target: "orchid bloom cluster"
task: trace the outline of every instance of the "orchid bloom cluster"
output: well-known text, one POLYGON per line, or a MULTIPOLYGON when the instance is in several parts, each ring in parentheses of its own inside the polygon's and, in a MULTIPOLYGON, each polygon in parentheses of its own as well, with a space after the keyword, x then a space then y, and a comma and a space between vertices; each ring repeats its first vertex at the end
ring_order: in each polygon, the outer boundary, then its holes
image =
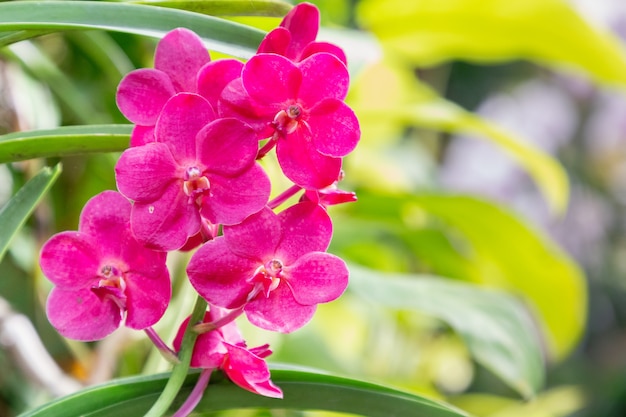
MULTIPOLYGON (((132 71, 120 83, 116 99, 121 112, 134 124, 129 148, 122 153, 114 169, 119 192, 106 191, 92 198, 82 210, 78 231, 58 233, 42 247, 41 268, 55 286, 48 297, 47 314, 54 327, 67 338, 93 342, 106 336, 122 325, 145 331, 162 351, 165 345, 151 328, 167 310, 172 289, 166 259, 168 251, 194 250, 186 270, 190 283, 210 307, 202 323, 193 323, 193 331, 198 333, 190 366, 207 369, 206 384, 211 370, 220 369, 235 383, 252 392, 271 397, 283 397, 280 389, 272 383, 264 358, 271 353, 268 345, 248 349, 233 320, 242 315, 259 328, 286 333, 299 329, 311 319, 318 305, 340 297, 348 284, 348 271, 343 260, 326 252, 331 239, 332 223, 326 207, 356 200, 355 194, 336 188, 342 177, 342 158, 352 151, 360 138, 359 123, 353 111, 344 103, 349 83, 345 53, 333 44, 316 41, 319 24, 319 10, 305 2, 293 8, 277 28, 268 33, 254 56, 244 63, 231 58, 212 61, 199 36, 183 27, 169 32, 157 45, 153 67, 132 71), (294 184, 270 201, 271 183, 262 164, 273 148, 284 176, 294 184), (298 202, 278 211, 295 196, 298 202)), ((190 323, 184 322, 173 344, 172 356, 179 350, 183 333, 190 323)))

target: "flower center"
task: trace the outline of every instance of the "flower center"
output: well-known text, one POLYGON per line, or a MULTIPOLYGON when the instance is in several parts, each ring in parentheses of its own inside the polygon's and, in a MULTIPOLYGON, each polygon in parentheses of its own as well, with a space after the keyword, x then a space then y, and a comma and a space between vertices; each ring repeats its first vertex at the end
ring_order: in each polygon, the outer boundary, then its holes
POLYGON ((267 299, 271 292, 279 286, 282 277, 283 263, 277 259, 272 259, 257 269, 252 277, 249 281, 254 286, 248 297, 248 301, 252 300, 258 294, 262 292, 267 299))
POLYGON ((208 178, 202 174, 199 168, 194 166, 186 169, 184 177, 183 189, 185 193, 189 198, 189 203, 195 202, 196 204, 200 204, 202 195, 210 190, 210 183, 208 178))
POLYGON ((301 106, 297 104, 292 104, 286 109, 279 111, 276 115, 274 119, 273 124, 276 130, 285 134, 291 134, 297 129, 303 113, 303 110, 301 106))
POLYGON ((126 285, 122 272, 116 267, 107 263, 100 270, 98 285, 92 287, 91 290, 103 301, 109 299, 116 303, 122 312, 126 310, 126 297, 125 293, 126 285))

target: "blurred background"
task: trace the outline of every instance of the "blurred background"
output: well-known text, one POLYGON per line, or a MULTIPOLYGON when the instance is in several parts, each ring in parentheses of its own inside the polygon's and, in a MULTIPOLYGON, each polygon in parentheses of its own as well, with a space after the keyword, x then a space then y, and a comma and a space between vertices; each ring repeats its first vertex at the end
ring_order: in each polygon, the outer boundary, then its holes
MULTIPOLYGON (((507 367, 487 367, 460 335, 463 307, 481 310, 480 299, 453 298, 437 291, 417 294, 415 310, 372 301, 363 280, 337 301, 320 307, 312 323, 292 335, 274 335, 240 322, 251 346, 270 342, 275 353, 270 360, 317 368, 393 386, 449 402, 479 417, 537 416, 626 417, 626 52, 626 4, 619 0, 386 0, 319 0, 323 27, 319 36, 345 47, 353 80, 348 102, 360 117, 363 137, 357 150, 345 160, 346 178, 340 188, 356 191, 360 201, 329 209, 336 226, 331 250, 355 267, 386 274, 437 277, 483 289, 497 289, 521 304, 536 332, 530 339, 521 334, 519 344, 530 343, 542 352, 544 385, 534 397, 500 377, 507 367), (451 305, 446 314, 424 307, 429 302, 451 305)), ((43 308, 50 286, 36 265, 42 243, 56 232, 75 229, 84 202, 103 189, 115 189, 115 153, 0 164, 0 206, 43 166, 63 161, 63 173, 26 227, 18 235, 0 265, 0 416, 12 416, 66 392, 116 377, 167 370, 142 333, 121 329, 102 342, 85 344, 62 339, 47 322, 43 308), (56 384, 37 374, 61 375, 53 362, 48 364, 45 352, 27 352, 15 342, 29 337, 25 317, 68 379, 56 384)), ((115 106, 116 85, 133 68, 151 66, 156 40, 117 33, 93 32, 55 33, 0 49, 0 133, 80 124, 127 123, 115 106)), ((183 277, 186 255, 169 257, 175 281, 175 306, 156 327, 166 341, 171 341, 178 324, 191 308, 194 296, 183 277)), ((228 17, 269 31, 281 18, 228 17)), ((219 414, 243 416, 300 415, 304 413, 240 411, 219 414)), ((481 322, 471 324, 480 333, 481 322)))

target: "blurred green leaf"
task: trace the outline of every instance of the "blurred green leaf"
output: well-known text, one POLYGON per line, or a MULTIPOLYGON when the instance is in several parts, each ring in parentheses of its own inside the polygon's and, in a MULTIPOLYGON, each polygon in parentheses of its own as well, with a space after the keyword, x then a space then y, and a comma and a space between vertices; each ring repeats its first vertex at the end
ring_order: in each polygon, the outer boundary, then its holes
MULTIPOLYGON (((507 290, 522 296, 537 317, 546 339, 549 358, 561 359, 576 346, 586 323, 587 293, 583 274, 574 261, 550 240, 525 224, 512 213, 501 207, 489 202, 466 196, 429 194, 398 196, 371 194, 359 192, 359 204, 351 205, 347 210, 348 215, 380 225, 388 225, 387 231, 404 239, 414 231, 418 233, 425 228, 432 228, 436 225, 454 240, 447 250, 455 250, 466 266, 455 269, 460 275, 452 277, 507 290)), ((424 259, 430 257, 428 242, 422 239, 419 256, 424 259)), ((435 262, 432 273, 442 274, 435 262)), ((433 251, 439 251, 444 246, 436 245, 433 251)))
POLYGON ((385 1, 365 0, 357 12, 362 25, 374 32, 388 51, 418 66, 426 66, 453 59, 463 59, 487 62, 520 59, 528 59, 560 68, 566 67, 584 71, 595 80, 605 82, 626 83, 626 56, 617 37, 589 23, 578 14, 568 2, 561 0, 450 0, 444 2, 437 0, 424 0, 417 2, 398 0, 385 1))
POLYGON ((69 126, 46 130, 38 130, 12 133, 0 136, 0 162, 9 162, 42 157, 61 156, 90 153, 122 151, 128 147, 132 125, 87 125, 85 126, 69 126))
MULTIPOLYGON (((284 399, 273 399, 250 393, 238 387, 218 374, 212 376, 210 384, 195 411, 194 415, 205 415, 212 411, 224 410, 236 408, 255 408, 335 411, 374 417, 387 417, 391 415, 423 417, 455 417, 468 416, 463 412, 438 402, 416 395, 373 384, 329 375, 296 370, 274 369, 272 373, 272 381, 284 391, 284 399)), ((131 416, 143 415, 156 399, 167 381, 169 374, 157 374, 157 375, 119 379, 103 385, 89 388, 72 395, 60 399, 21 415, 21 417, 63 417, 72 416, 97 417, 126 415, 131 416)), ((199 374, 193 372, 187 379, 173 406, 180 406, 189 394, 199 374)))
POLYGON ((215 16, 258 16, 281 17, 288 13, 293 6, 287 2, 272 0, 246 0, 242 1, 224 0, 146 0, 142 1, 131 1, 131 3, 180 9, 215 16))
MULTIPOLYGON (((89 1, 20 1, 18 2, 0 2, 0 31, 22 31, 21 39, 29 33, 22 32, 28 29, 34 37, 41 31, 54 31, 98 29, 129 33, 160 38, 172 29, 183 26, 192 30, 204 39, 208 48, 246 59, 254 54, 265 33, 250 27, 211 16, 168 8, 132 4, 89 1)), ((0 46, 6 45, 12 41, 13 37, 5 38, 0 37, 0 46)))
POLYGON ((12 239, 23 225, 34 210, 40 201, 58 177, 61 171, 61 165, 57 164, 54 168, 45 167, 34 177, 27 182, 8 202, 0 211, 0 262, 6 252, 12 239))
POLYGON ((532 177, 555 212, 559 213, 564 211, 568 202, 569 186, 567 176, 562 166, 552 157, 517 136, 441 97, 426 85, 418 82, 412 74, 395 63, 387 61, 372 65, 360 74, 349 97, 350 103, 362 122, 365 136, 368 129, 380 133, 379 125, 389 130, 391 125, 398 129, 408 125, 443 131, 449 133, 464 133, 493 142, 517 161, 532 177))
POLYGON ((349 288, 367 300, 397 309, 419 311, 443 320, 462 336, 474 358, 526 398, 534 396, 542 387, 544 380, 544 367, 539 337, 534 328, 530 315, 516 299, 509 295, 468 284, 426 275, 383 273, 369 269, 350 267, 351 279, 349 288))

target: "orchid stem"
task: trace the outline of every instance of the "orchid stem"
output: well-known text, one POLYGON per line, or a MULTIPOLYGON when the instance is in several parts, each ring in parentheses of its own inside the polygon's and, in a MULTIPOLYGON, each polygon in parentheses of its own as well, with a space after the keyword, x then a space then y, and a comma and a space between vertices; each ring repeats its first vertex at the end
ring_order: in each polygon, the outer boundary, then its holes
POLYGON ((165 344, 165 343, 152 327, 147 327, 149 328, 143 329, 158 350, 165 359, 172 364, 176 364, 180 362, 176 353, 165 344))
POLYGON ((275 147, 277 143, 278 137, 276 133, 274 133, 274 134, 261 148, 258 152, 256 158, 257 160, 261 159, 270 151, 275 147))
POLYGON ((209 383, 210 379, 213 369, 203 369, 192 391, 181 407, 171 417, 187 417, 195 408, 201 399, 204 392, 209 383))
POLYGON ((238 308, 231 311, 223 317, 217 320, 211 322, 205 323, 201 323, 197 324, 192 327, 194 332, 198 334, 206 333, 213 330, 217 329, 233 321, 243 313, 246 304, 238 308))
POLYGON ((286 190, 266 204, 269 208, 273 209, 277 207, 295 194, 302 189, 300 186, 294 184, 286 190))
MULTIPOLYGON (((184 334, 179 355, 179 363, 174 366, 169 379, 162 393, 149 411, 145 415, 145 417, 160 417, 164 415, 171 405, 183 384, 188 372, 194 345, 198 334, 187 327, 184 334)), ((207 307, 207 303, 202 297, 198 296, 190 319, 190 323, 196 323, 201 321, 204 316, 207 307)))

